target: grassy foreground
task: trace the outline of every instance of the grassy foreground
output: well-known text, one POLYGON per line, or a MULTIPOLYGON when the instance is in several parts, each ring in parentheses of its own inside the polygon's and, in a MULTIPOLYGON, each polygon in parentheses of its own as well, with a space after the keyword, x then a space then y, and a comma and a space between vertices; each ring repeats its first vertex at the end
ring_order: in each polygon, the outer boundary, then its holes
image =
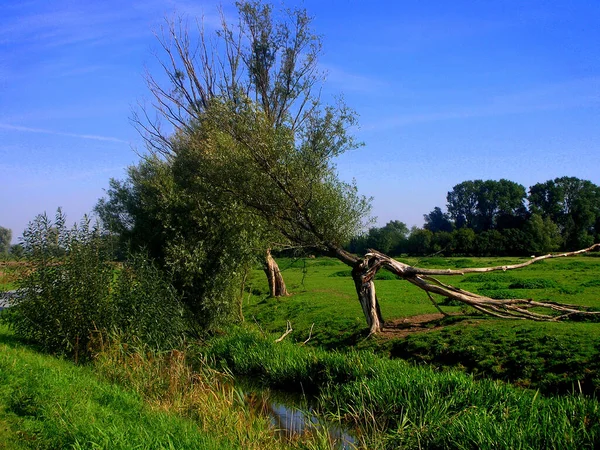
POLYGON ((162 411, 151 410, 138 395, 113 384, 99 380, 89 368, 75 366, 69 362, 41 354, 18 343, 2 325, 0 329, 0 448, 12 449, 29 448, 43 449, 78 448, 97 449, 101 448, 122 449, 140 448, 149 449, 223 449, 235 447, 200 430, 193 422, 162 411))
POLYGON ((478 381, 463 373, 455 371, 438 372, 428 367, 419 367, 400 360, 391 360, 366 352, 339 353, 304 347, 287 342, 275 343, 272 338, 245 329, 212 341, 209 351, 216 360, 234 373, 261 380, 265 384, 277 388, 317 392, 321 412, 339 420, 357 424, 365 448, 374 449, 380 448, 533 449, 570 449, 597 448, 600 444, 600 405, 597 400, 579 396, 548 398, 536 392, 522 389, 497 381, 485 380, 478 381))
POLYGON ((22 343, 4 326, 0 324, 0 449, 207 449, 331 449, 332 443, 319 430, 289 439, 282 437, 271 425, 268 417, 253 410, 245 402, 243 392, 234 389, 231 378, 208 368, 200 355, 178 351, 155 353, 117 343, 103 350, 92 364, 81 366, 38 352, 22 343))

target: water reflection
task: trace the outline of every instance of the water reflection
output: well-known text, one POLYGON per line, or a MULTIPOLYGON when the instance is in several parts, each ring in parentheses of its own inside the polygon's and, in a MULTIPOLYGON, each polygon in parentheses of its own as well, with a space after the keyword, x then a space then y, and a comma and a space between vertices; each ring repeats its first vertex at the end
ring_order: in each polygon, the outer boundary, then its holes
POLYGON ((313 432, 326 433, 327 437, 333 448, 344 450, 352 450, 356 448, 356 440, 348 429, 342 427, 339 423, 329 422, 318 418, 313 407, 307 398, 289 394, 253 388, 250 390, 245 388, 245 401, 253 410, 270 418, 273 425, 284 438, 293 439, 304 434, 313 432))

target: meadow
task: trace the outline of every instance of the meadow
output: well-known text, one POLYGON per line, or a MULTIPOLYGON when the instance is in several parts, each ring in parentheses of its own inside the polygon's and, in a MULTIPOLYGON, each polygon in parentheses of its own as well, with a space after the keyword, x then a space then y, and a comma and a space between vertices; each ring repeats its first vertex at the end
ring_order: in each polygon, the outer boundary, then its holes
MULTIPOLYGON (((244 312, 247 322, 256 324, 265 332, 282 334, 290 321, 293 331, 286 339, 302 343, 311 336, 307 344, 330 349, 367 349, 392 358, 401 358, 438 368, 451 367, 471 373, 478 378, 486 377, 503 380, 551 394, 577 392, 592 394, 600 393, 600 323, 573 320, 555 323, 497 319, 476 314, 463 306, 437 298, 440 307, 451 316, 442 317, 423 291, 387 272, 379 271, 375 283, 383 315, 387 324, 385 332, 365 340, 365 324, 348 268, 336 260, 327 258, 280 259, 280 266, 292 297, 269 298, 264 274, 256 269, 244 300, 244 312)), ((525 268, 511 271, 439 277, 442 281, 495 298, 526 298, 561 302, 600 308, 600 258, 591 256, 575 257, 542 261, 525 268)), ((479 267, 513 264, 525 260, 521 258, 403 258, 403 262, 422 267, 450 268, 479 267)))

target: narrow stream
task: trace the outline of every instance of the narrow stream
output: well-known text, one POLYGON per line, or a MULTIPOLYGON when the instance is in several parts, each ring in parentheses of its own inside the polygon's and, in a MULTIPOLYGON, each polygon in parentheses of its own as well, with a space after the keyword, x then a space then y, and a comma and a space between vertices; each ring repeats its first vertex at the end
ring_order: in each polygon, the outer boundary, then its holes
POLYGON ((354 450, 357 442, 351 430, 336 422, 326 421, 316 416, 313 400, 305 397, 284 392, 258 388, 254 385, 243 383, 244 400, 250 408, 256 412, 269 417, 274 428, 285 438, 292 439, 307 432, 316 431, 320 433, 325 432, 334 448, 342 450, 354 450))

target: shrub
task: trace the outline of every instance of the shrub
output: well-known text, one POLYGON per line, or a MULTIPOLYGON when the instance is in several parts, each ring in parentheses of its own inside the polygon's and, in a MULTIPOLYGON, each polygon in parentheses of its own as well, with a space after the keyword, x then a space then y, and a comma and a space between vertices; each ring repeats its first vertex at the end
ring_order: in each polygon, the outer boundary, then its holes
POLYGON ((518 281, 518 279, 513 276, 509 275, 504 272, 495 272, 491 273, 479 273, 466 276, 461 282, 477 283, 498 282, 502 282, 509 283, 518 281))
POLYGON ((24 244, 31 266, 31 273, 23 280, 7 314, 2 316, 14 329, 17 335, 40 344, 47 351, 72 355, 76 360, 89 357, 95 340, 103 340, 111 331, 119 331, 128 336, 136 336, 154 347, 163 347, 171 345, 184 329, 183 311, 172 289, 152 265, 141 258, 135 258, 119 271, 111 263, 101 235, 85 217, 80 224, 69 230, 65 225, 65 217, 59 209, 54 223, 45 214, 37 216, 24 233, 24 244))
POLYGON ((554 288, 558 286, 557 281, 541 278, 534 278, 536 279, 522 280, 510 284, 509 287, 511 289, 537 289, 554 288))

